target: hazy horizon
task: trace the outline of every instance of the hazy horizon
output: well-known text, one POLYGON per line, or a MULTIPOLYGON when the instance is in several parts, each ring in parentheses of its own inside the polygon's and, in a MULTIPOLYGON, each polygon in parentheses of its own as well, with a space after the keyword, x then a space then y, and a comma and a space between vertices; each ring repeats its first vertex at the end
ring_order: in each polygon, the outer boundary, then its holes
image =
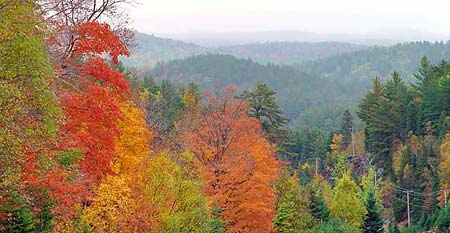
POLYGON ((365 35, 380 31, 401 29, 411 31, 418 31, 449 36, 450 30, 445 24, 450 21, 450 16, 447 12, 450 6, 450 2, 440 0, 420 1, 412 1, 400 0, 396 1, 384 0, 375 1, 353 0, 330 1, 324 0, 309 1, 299 0, 230 0, 226 1, 202 0, 142 0, 135 6, 130 8, 130 15, 133 20, 132 24, 136 30, 146 33, 158 35, 197 33, 246 32, 289 31, 298 31, 325 34, 350 34, 365 35))

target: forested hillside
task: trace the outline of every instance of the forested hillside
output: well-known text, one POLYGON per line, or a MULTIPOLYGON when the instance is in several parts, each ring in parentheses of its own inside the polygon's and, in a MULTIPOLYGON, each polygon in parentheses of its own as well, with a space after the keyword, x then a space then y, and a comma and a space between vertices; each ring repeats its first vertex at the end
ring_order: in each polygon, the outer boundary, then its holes
POLYGON ((122 57, 121 60, 125 66, 132 67, 139 67, 142 69, 147 69, 153 67, 157 62, 162 61, 168 61, 174 59, 178 59, 193 55, 204 53, 208 50, 207 49, 197 45, 169 39, 156 37, 157 36, 136 32, 135 34, 133 47, 131 49, 131 57, 122 57))
MULTIPOLYGON (((297 70, 291 67, 270 64, 262 65, 253 60, 241 59, 225 55, 200 55, 167 62, 158 63, 153 70, 144 72, 145 76, 154 76, 157 80, 170 79, 178 83, 193 81, 197 82, 202 88, 207 89, 217 85, 232 85, 241 90, 250 88, 259 83, 264 83, 278 92, 277 98, 287 115, 291 119, 293 124, 301 127, 306 126, 319 127, 326 130, 336 129, 337 125, 333 120, 343 112, 345 108, 353 109, 357 101, 370 87, 372 78, 378 76, 385 80, 395 69, 407 82, 414 81, 414 72, 418 69, 418 65, 422 56, 427 55, 431 62, 437 62, 443 59, 450 58, 450 43, 415 42, 395 45, 391 47, 372 47, 362 50, 336 55, 310 62, 306 61, 296 66, 297 70)), ((248 45, 220 48, 230 52, 237 51, 237 54, 251 53, 255 57, 254 51, 258 51, 256 58, 262 61, 285 58, 284 54, 276 51, 288 45, 294 46, 288 54, 302 56, 295 49, 308 49, 310 55, 324 53, 326 47, 336 43, 327 43, 311 44, 304 48, 298 43, 268 43, 264 44, 248 45), (272 50, 273 46, 278 48, 272 50)), ((346 44, 340 44, 348 49, 355 49, 354 45, 346 44)))
POLYGON ((134 45, 131 49, 131 56, 127 58, 123 57, 121 60, 127 67, 151 68, 157 62, 167 61, 184 58, 189 56, 208 53, 213 54, 227 54, 246 59, 249 58, 263 64, 269 63, 280 64, 291 64, 318 59, 338 54, 360 50, 367 48, 366 46, 348 43, 332 42, 319 42, 315 43, 297 42, 282 42, 260 43, 231 46, 215 47, 206 47, 171 39, 161 38, 143 33, 135 32, 134 45))
POLYGON ((412 42, 395 45, 391 47, 372 47, 365 50, 342 54, 310 62, 306 62, 298 65, 299 69, 306 72, 317 74, 327 77, 334 80, 370 80, 377 75, 383 79, 387 79, 392 71, 396 70, 408 81, 414 81, 413 74, 419 67, 420 61, 423 56, 427 56, 431 62, 436 63, 442 60, 450 59, 450 43, 440 42, 412 42))
MULTIPOLYGON (((0 0, 0 233, 30 232, 111 233, 124 232, 177 233, 192 232, 197 233, 361 233, 392 232, 396 233, 449 232, 450 225, 450 60, 434 63, 424 56, 418 63, 413 77, 404 77, 395 71, 383 78, 341 79, 306 73, 292 66, 266 65, 228 55, 198 55, 158 64, 150 71, 126 70, 118 58, 130 56, 133 35, 122 7, 135 1, 121 0, 66 1, 52 0, 0 0), (289 122, 289 118, 298 118, 297 122, 289 122)), ((403 46, 444 46, 448 45, 420 43, 403 46)), ((391 67, 403 69, 401 59, 391 67)))
POLYGON ((263 43, 250 44, 231 46, 212 48, 211 51, 221 54, 229 54, 237 57, 246 59, 249 58, 257 62, 264 64, 268 63, 277 64, 293 64, 301 62, 310 61, 335 55, 345 53, 366 49, 368 46, 339 42, 318 42, 314 43, 310 42, 269 42, 263 43))
POLYGON ((277 99, 289 118, 296 124, 299 119, 303 125, 317 126, 327 130, 335 129, 338 125, 332 120, 343 112, 344 108, 356 102, 370 84, 362 82, 363 87, 359 87, 357 82, 354 82, 350 85, 344 81, 335 81, 316 75, 312 75, 298 70, 292 67, 286 66, 267 64, 269 65, 262 65, 251 60, 238 59, 230 55, 199 55, 180 60, 176 60, 166 63, 158 63, 153 70, 142 74, 144 76, 153 77, 157 80, 168 79, 176 83, 187 83, 193 81, 199 84, 202 89, 211 89, 216 85, 227 86, 232 85, 242 91, 248 89, 253 88, 256 84, 261 83, 265 84, 277 92, 277 99))

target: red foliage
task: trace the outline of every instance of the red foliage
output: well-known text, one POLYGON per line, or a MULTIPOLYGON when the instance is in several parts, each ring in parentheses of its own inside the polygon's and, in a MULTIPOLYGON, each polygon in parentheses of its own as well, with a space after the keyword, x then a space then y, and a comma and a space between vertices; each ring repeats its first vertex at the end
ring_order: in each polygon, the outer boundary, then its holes
POLYGON ((112 32, 107 24, 102 24, 95 22, 87 22, 74 30, 79 37, 75 45, 73 61, 85 61, 77 65, 76 69, 78 78, 77 89, 64 91, 60 96, 64 112, 67 119, 61 127, 63 134, 61 145, 62 150, 74 147, 84 150, 84 158, 80 163, 84 178, 88 183, 97 184, 108 175, 113 175, 114 173, 111 167, 111 160, 115 153, 114 139, 120 135, 117 125, 118 121, 121 117, 119 106, 125 99, 125 94, 130 93, 128 84, 121 73, 112 69, 104 60, 102 55, 107 52, 117 64, 119 55, 129 55, 126 45, 120 41, 119 37, 112 32))
POLYGON ((98 85, 92 85, 82 93, 74 91, 68 93, 62 97, 62 103, 64 107, 64 112, 66 116, 70 117, 60 129, 66 133, 62 140, 63 150, 72 147, 85 149, 84 158, 81 162, 81 166, 83 173, 89 175, 85 178, 98 184, 107 174, 114 174, 110 164, 115 152, 114 140, 119 134, 117 127, 117 121, 121 115, 117 95, 113 92, 98 85))
POLYGON ((34 154, 29 154, 23 166, 24 170, 22 177, 22 181, 26 188, 23 194, 26 197, 34 199, 33 205, 35 213, 40 209, 42 209, 45 202, 50 198, 53 206, 52 213, 60 221, 65 222, 74 218, 78 214, 76 206, 81 203, 81 198, 86 192, 85 186, 77 176, 79 174, 73 169, 64 169, 57 164, 45 170, 44 170, 39 162, 38 156, 34 154))
POLYGON ((74 33, 79 36, 78 41, 76 44, 74 52, 75 55, 84 55, 93 53, 99 55, 106 53, 110 55, 115 63, 118 63, 118 56, 122 55, 129 56, 129 52, 125 43, 121 41, 118 35, 114 34, 111 30, 109 25, 104 23, 99 23, 94 21, 90 21, 85 23, 74 29, 74 33))

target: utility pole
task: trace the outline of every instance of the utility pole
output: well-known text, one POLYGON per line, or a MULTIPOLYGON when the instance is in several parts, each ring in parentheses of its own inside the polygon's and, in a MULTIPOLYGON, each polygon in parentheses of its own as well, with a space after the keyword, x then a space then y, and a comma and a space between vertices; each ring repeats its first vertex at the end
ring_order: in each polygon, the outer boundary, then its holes
POLYGON ((411 225, 410 218, 410 197, 409 192, 411 191, 407 190, 406 189, 407 199, 407 208, 408 216, 407 214, 408 220, 408 227, 412 226, 411 225))
POLYGON ((375 173, 374 176, 374 185, 376 188, 377 184, 377 171, 373 172, 375 173))
POLYGON ((319 174, 318 173, 318 158, 316 158, 315 161, 315 175, 319 174))
POLYGON ((444 204, 445 208, 447 205, 447 191, 449 190, 443 190, 444 194, 444 202, 445 206, 444 204))
POLYGON ((355 155, 355 147, 354 138, 354 134, 353 125, 351 128, 351 134, 352 148, 352 155, 355 155))

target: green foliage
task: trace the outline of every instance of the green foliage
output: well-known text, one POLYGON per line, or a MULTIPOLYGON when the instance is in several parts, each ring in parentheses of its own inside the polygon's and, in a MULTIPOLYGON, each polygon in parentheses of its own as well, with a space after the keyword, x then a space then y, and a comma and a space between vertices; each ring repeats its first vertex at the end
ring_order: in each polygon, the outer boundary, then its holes
POLYGON ((329 220, 330 211, 329 210, 327 205, 323 197, 323 195, 322 191, 317 191, 314 189, 315 190, 311 190, 310 197, 310 201, 309 208, 313 217, 317 219, 320 222, 325 222, 329 220))
POLYGON ((369 190, 366 196, 365 205, 367 211, 362 228, 363 232, 366 233, 373 233, 382 232, 383 230, 383 221, 381 217, 381 210, 379 202, 377 198, 376 193, 374 190, 369 190))
POLYGON ((277 154, 279 158, 290 162, 291 167, 295 169, 299 166, 307 162, 311 164, 315 163, 316 159, 320 162, 319 166, 319 170, 323 164, 321 161, 321 159, 325 154, 327 150, 327 139, 323 132, 317 128, 312 128, 307 127, 297 130, 291 130, 288 132, 288 136, 283 145, 281 145, 281 152, 277 154))
POLYGON ((331 232, 336 233, 356 233, 360 232, 358 228, 351 226, 347 224, 343 221, 339 219, 335 218, 330 219, 330 220, 317 225, 309 231, 306 232, 313 233, 327 233, 331 232))
POLYGON ((25 202, 25 201, 21 195, 12 193, 9 197, 2 197, 7 200, 1 200, 0 211, 1 215, 0 220, 0 232, 16 233, 23 232, 33 232, 35 229, 35 223, 33 218, 33 214, 29 206, 25 202))
POLYGON ((283 197, 277 208, 277 212, 274 219, 274 229, 278 232, 283 233, 300 232, 310 228, 314 225, 315 220, 311 215, 307 207, 307 202, 302 198, 298 189, 294 189, 286 193, 283 197))
POLYGON ((299 65, 300 68, 307 72, 314 73, 319 73, 325 75, 331 79, 336 80, 343 80, 345 79, 350 81, 369 80, 377 75, 383 78, 387 78, 394 70, 401 71, 400 73, 403 77, 407 77, 413 79, 413 75, 419 67, 421 57, 428 56, 433 63, 439 62, 443 59, 450 59, 450 43, 420 41, 418 42, 411 42, 399 44, 389 47, 374 47, 364 50, 341 54, 334 56, 306 63, 299 65))
POLYGON ((346 109, 342 117, 341 124, 341 128, 339 133, 343 136, 342 147, 343 148, 345 149, 351 143, 352 139, 353 121, 353 117, 349 111, 350 110, 346 109))
POLYGON ((60 158, 59 159, 59 163, 65 167, 69 167, 73 165, 73 164, 82 160, 84 156, 83 155, 82 150, 78 148, 70 148, 66 151, 60 151, 56 153, 56 157, 60 158))
MULTIPOLYGON (((309 74, 288 66, 283 66, 270 64, 264 65, 259 64, 250 60, 238 59, 229 55, 213 55, 200 55, 172 61, 157 64, 153 70, 147 72, 143 72, 142 76, 150 76, 158 80, 168 79, 173 80, 177 83, 185 83, 193 81, 199 84, 202 89, 214 89, 216 85, 229 86, 234 86, 240 91, 252 89, 259 83, 263 83, 272 89, 277 93, 276 99, 288 118, 295 122, 299 121, 310 112, 317 112, 317 107, 325 106, 330 106, 330 108, 339 108, 335 112, 341 114, 347 105, 361 96, 363 92, 357 93, 348 90, 348 83, 337 81, 332 82, 327 78, 316 75, 309 74)), ((319 111, 319 113, 313 113, 326 116, 317 118, 332 121, 338 117, 333 111, 330 117, 327 111, 319 111)), ((314 119, 311 115, 311 123, 316 124, 309 126, 321 127, 325 123, 322 121, 314 123, 314 119)), ((328 124, 332 127, 340 127, 338 122, 334 124, 328 124)))
POLYGON ((214 206, 211 209, 211 216, 208 224, 209 226, 209 233, 224 233, 227 231, 226 227, 226 223, 223 222, 222 215, 223 209, 222 209, 216 205, 212 205, 214 206))
POLYGON ((287 131, 281 127, 285 126, 288 120, 284 116, 284 114, 275 99, 276 92, 270 89, 264 84, 257 84, 255 91, 245 91, 237 97, 245 101, 249 104, 250 108, 248 113, 250 117, 254 117, 260 121, 264 132, 272 143, 281 144, 287 135, 287 131))

